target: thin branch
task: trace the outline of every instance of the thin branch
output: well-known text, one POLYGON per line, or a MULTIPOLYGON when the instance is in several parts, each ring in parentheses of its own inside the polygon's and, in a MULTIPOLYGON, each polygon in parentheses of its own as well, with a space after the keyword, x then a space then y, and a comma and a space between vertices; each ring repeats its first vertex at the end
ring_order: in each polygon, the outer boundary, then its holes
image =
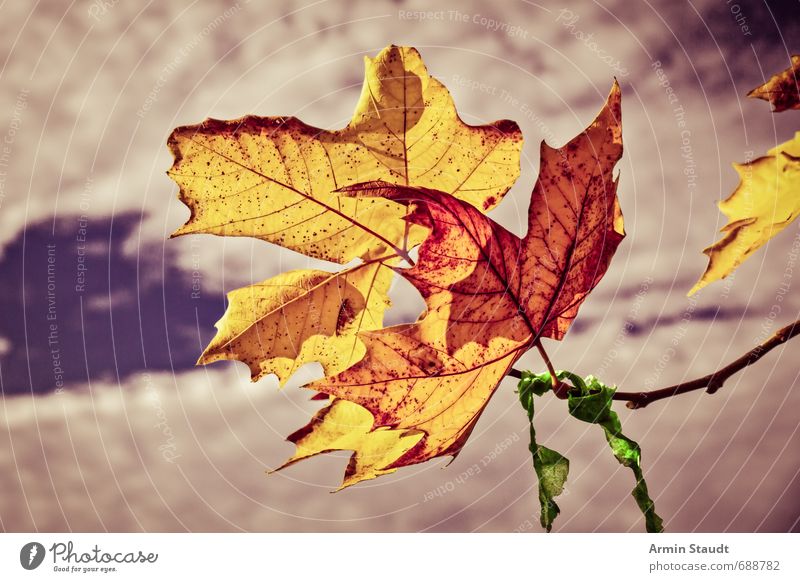
POLYGON ((800 319, 779 330, 768 339, 728 365, 717 371, 700 378, 658 390, 646 392, 616 392, 613 397, 616 400, 628 401, 627 407, 633 409, 640 409, 658 400, 705 388, 709 394, 715 393, 722 387, 726 380, 738 372, 756 362, 773 349, 783 344, 794 337, 800 335, 800 319))
MULTIPOLYGON (((614 392, 613 400, 627 401, 627 407, 633 409, 640 409, 656 401, 705 388, 708 394, 716 393, 730 377, 759 360, 770 351, 800 334, 800 319, 777 331, 773 336, 721 369, 703 377, 661 389, 647 392, 614 392)), ((538 341, 537 346, 550 372, 552 378, 556 378, 552 364, 538 341)), ((516 378, 522 378, 522 371, 512 368, 507 375, 516 378)), ((554 390, 559 398, 565 398, 559 392, 554 390)))

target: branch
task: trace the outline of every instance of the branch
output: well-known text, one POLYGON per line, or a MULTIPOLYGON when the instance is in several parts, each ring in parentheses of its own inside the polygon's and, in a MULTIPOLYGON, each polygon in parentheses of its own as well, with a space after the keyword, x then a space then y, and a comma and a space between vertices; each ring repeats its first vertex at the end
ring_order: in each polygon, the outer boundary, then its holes
MULTIPOLYGON (((730 377, 759 360, 771 350, 785 343, 794 337, 800 335, 800 319, 777 331, 773 336, 721 369, 705 376, 700 378, 661 389, 647 392, 614 392, 613 400, 627 401, 627 407, 633 409, 643 408, 653 402, 674 396, 705 388, 708 394, 716 393, 730 377)), ((522 375, 521 371, 512 368, 507 375, 520 379, 522 375)))
POLYGON ((627 407, 633 409, 640 409, 655 401, 681 394, 705 388, 709 394, 713 394, 721 388, 727 379, 743 369, 755 363, 770 351, 800 334, 800 319, 779 330, 771 337, 722 369, 700 378, 658 390, 647 392, 616 392, 612 399, 627 401, 627 407))

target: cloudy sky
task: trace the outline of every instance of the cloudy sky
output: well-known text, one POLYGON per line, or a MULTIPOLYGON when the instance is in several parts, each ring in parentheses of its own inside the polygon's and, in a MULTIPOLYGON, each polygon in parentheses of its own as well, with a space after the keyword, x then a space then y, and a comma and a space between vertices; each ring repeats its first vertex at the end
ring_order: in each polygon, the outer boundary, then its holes
MULTIPOLYGON (((280 392, 273 377, 251 385, 244 364, 225 362, 202 368, 192 366, 225 308, 224 293, 292 268, 327 266, 261 241, 200 236, 166 239, 188 216, 165 172, 172 162, 165 140, 175 126, 248 115, 296 115, 311 124, 331 129, 347 124, 360 91, 363 59, 391 43, 418 47, 431 73, 449 87, 463 120, 475 124, 508 117, 518 122, 525 137, 521 178, 491 216, 522 235, 542 139, 559 146, 582 129, 600 108, 615 76, 622 86, 625 150, 619 192, 628 234, 603 282, 586 304, 564 343, 547 345, 557 367, 598 376, 627 390, 659 387, 710 373, 798 317, 800 296, 795 283, 781 300, 779 286, 800 238, 800 227, 792 224, 725 282, 714 284, 689 301, 685 294, 705 267, 704 249, 725 222, 714 204, 738 183, 730 163, 758 156, 800 130, 800 112, 772 115, 767 104, 743 97, 800 51, 798 1, 514 2, 372 1, 151 3, 50 0, 1 4, 0 105, 4 148, 0 152, 0 389, 0 528, 11 531, 538 531, 535 481, 527 446, 527 419, 517 403, 512 380, 502 383, 457 461, 437 460, 331 495, 347 462, 344 454, 325 455, 267 476, 293 452, 283 439, 319 408, 299 386, 320 372, 311 365, 280 392), (58 366, 50 358, 54 344, 61 351, 58 366)), ((800 529, 799 345, 788 344, 737 376, 714 397, 697 392, 634 412, 621 410, 624 426, 644 449, 644 468, 658 509, 671 531, 783 531, 800 529)), ((536 432, 573 462, 557 531, 641 531, 644 525, 630 496, 631 475, 614 462, 597 427, 582 426, 569 418, 561 401, 544 399, 536 432)), ((398 283, 390 323, 415 320, 422 303, 398 283)), ((520 366, 541 370, 541 360, 529 353, 520 366)))

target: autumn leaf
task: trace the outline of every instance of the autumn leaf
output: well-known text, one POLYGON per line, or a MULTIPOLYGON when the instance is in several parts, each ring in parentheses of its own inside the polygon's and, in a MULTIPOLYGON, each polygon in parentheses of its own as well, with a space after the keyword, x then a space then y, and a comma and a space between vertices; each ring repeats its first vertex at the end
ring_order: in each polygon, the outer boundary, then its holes
POLYGON ((225 359, 240 360, 248 365, 254 381, 267 374, 275 374, 282 385, 303 363, 320 362, 326 375, 336 374, 363 358, 364 347, 357 337, 357 331, 383 328, 383 314, 389 305, 388 290, 395 273, 382 260, 373 260, 336 274, 315 270, 290 271, 258 284, 238 289, 228 294, 228 310, 216 325, 218 332, 198 360, 199 365, 225 359))
POLYGON ((789 109, 800 109, 800 55, 792 55, 791 60, 791 67, 774 75, 765 83, 749 92, 747 97, 759 98, 770 102, 774 112, 780 112, 789 109))
POLYGON ((722 229, 723 238, 704 250, 709 259, 708 267, 700 279, 690 291, 690 296, 710 283, 726 277, 746 259, 800 215, 800 131, 793 139, 769 150, 768 155, 743 164, 733 164, 740 177, 740 183, 729 198, 719 203, 720 209, 730 220, 722 229))
MULTIPOLYGON (((366 71, 362 92, 350 124, 334 132, 310 126, 293 117, 244 117, 233 121, 207 120, 201 124, 176 128, 167 142, 176 160, 168 174, 180 187, 180 199, 192 211, 189 219, 173 236, 198 233, 256 237, 314 257, 344 264, 355 258, 373 258, 389 249, 404 255, 403 240, 406 233, 402 206, 387 200, 344 198, 334 190, 357 183, 372 180, 437 189, 455 195, 485 210, 494 207, 518 177, 522 137, 517 124, 506 120, 482 126, 469 126, 460 119, 448 90, 428 73, 418 52, 413 48, 389 46, 372 59, 366 58, 366 71)), ((420 240, 424 233, 410 233, 412 242, 420 240)))
MULTIPOLYGON (((397 269, 421 292, 428 309, 418 322, 359 334, 367 349, 363 360, 339 374, 310 384, 309 388, 361 405, 373 416, 373 431, 398 430, 407 435, 424 434, 409 450, 382 450, 380 460, 363 429, 347 445, 353 453, 346 485, 442 455, 457 456, 496 387, 516 360, 540 338, 562 339, 579 307, 604 274, 611 258, 624 235, 613 170, 622 153, 619 87, 615 84, 603 109, 589 128, 558 150, 542 144, 540 174, 531 198, 528 233, 522 240, 464 201, 440 191, 374 182, 344 188, 344 193, 359 199, 378 196, 409 206, 408 221, 431 231, 419 249, 419 259, 411 269, 397 269), (359 473, 357 468, 368 464, 370 471, 359 473)), ((303 440, 294 439, 300 455, 340 448, 330 437, 329 423, 336 423, 328 411, 317 416, 302 432, 303 440)))
MULTIPOLYGON (((767 155, 743 164, 733 164, 740 177, 739 185, 729 197, 718 204, 720 209, 730 220, 721 230, 724 237, 702 251, 710 258, 705 272, 690 291, 691 295, 713 282, 725 278, 757 250, 794 220, 800 213, 800 131, 794 138, 769 150, 767 155)), ((791 67, 773 76, 764 84, 752 90, 747 96, 769 100, 775 112, 800 108, 800 97, 798 86, 798 72, 800 68, 800 55, 794 55, 791 67)))
POLYGON ((420 441, 424 434, 420 431, 410 431, 393 429, 385 427, 373 430, 374 419, 371 413, 361 406, 346 400, 335 399, 331 403, 319 411, 308 425, 292 434, 286 439, 296 444, 296 454, 276 470, 282 469, 310 456, 335 450, 359 449, 359 454, 351 456, 341 488, 354 484, 361 480, 374 478, 394 471, 384 468, 386 460, 400 457, 420 441))
POLYGON ((180 199, 191 209, 191 217, 173 236, 197 233, 257 237, 317 258, 342 263, 361 258, 368 264, 333 274, 315 270, 295 271, 228 294, 228 311, 217 324, 218 332, 197 363, 205 364, 224 359, 239 359, 249 366, 253 380, 274 372, 282 383, 304 363, 319 361, 327 374, 336 374, 361 358, 365 351, 357 336, 358 331, 382 328, 383 314, 389 303, 386 295, 393 274, 388 268, 424 237, 425 231, 403 220, 404 206, 387 199, 343 197, 334 190, 363 180, 378 179, 391 183, 438 188, 486 209, 494 207, 517 178, 522 138, 517 124, 506 120, 482 126, 469 126, 460 119, 448 90, 428 73, 417 51, 413 48, 390 46, 373 59, 367 58, 363 91, 350 124, 342 130, 328 131, 306 125, 296 118, 248 116, 234 121, 207 120, 202 124, 175 129, 168 142, 176 160, 168 174, 180 187, 180 199))

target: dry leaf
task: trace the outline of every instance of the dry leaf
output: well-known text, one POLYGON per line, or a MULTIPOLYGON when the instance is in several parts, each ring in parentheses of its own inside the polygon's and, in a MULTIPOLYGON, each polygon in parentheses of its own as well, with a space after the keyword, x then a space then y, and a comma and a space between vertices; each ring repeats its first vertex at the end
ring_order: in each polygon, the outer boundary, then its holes
POLYGON ((441 189, 487 210, 495 206, 517 178, 522 138, 517 124, 506 120, 475 127, 461 122, 448 90, 428 73, 416 49, 390 46, 367 62, 362 94, 349 126, 332 132, 307 125, 295 118, 249 116, 233 121, 208 120, 202 124, 177 128, 168 141, 176 160, 168 174, 180 185, 180 198, 191 210, 190 220, 173 235, 197 233, 257 237, 320 259, 343 263, 359 258, 371 264, 335 274, 315 271, 292 272, 229 294, 229 309, 217 325, 218 333, 199 360, 203 364, 223 359, 238 359, 248 364, 254 381, 267 373, 276 373, 282 383, 304 363, 320 361, 328 375, 345 369, 365 353, 356 332, 381 328, 392 272, 378 264, 397 264, 397 256, 407 257, 407 250, 424 239, 424 231, 403 221, 404 206, 387 199, 342 197, 334 190, 366 180, 377 179, 392 183, 441 189))
POLYGON ((791 59, 791 67, 774 75, 765 83, 749 92, 747 97, 759 98, 770 102, 774 112, 780 112, 789 109, 800 109, 800 55, 793 55, 791 59))
POLYGON ((383 468, 388 462, 401 456, 417 444, 423 436, 423 432, 390 429, 385 427, 373 430, 373 416, 368 410, 354 403, 345 400, 335 399, 332 403, 320 410, 309 424, 286 438, 297 445, 297 453, 276 470, 284 468, 296 462, 317 454, 339 450, 357 449, 360 454, 351 456, 341 488, 354 484, 362 480, 374 478, 394 471, 383 468))
MULTIPOLYGON (((603 276, 610 260, 624 235, 613 170, 622 153, 619 87, 615 84, 604 108, 587 130, 558 150, 542 144, 540 176, 532 194, 528 233, 522 240, 481 213, 478 209, 443 192, 374 182, 343 189, 357 199, 376 195, 411 207, 408 220, 429 230, 414 268, 398 269, 422 294, 429 309, 417 323, 360 333, 367 350, 364 359, 340 374, 311 384, 310 388, 363 406, 373 417, 373 431, 365 433, 361 424, 356 435, 348 438, 346 450, 355 450, 344 482, 345 486, 442 455, 457 455, 498 384, 516 360, 540 337, 562 339, 582 302, 603 276), (411 448, 395 447, 377 453, 370 440, 375 431, 404 431, 397 437, 423 435, 411 448)), ((338 422, 330 410, 321 412, 295 439, 300 457, 341 448, 338 422)))
MULTIPOLYGON (((418 52, 413 48, 390 46, 373 59, 366 58, 366 72, 362 92, 350 125, 335 132, 312 127, 293 117, 245 117, 234 121, 207 120, 201 124, 176 128, 168 140, 176 161, 168 174, 180 187, 180 200, 190 208, 191 217, 174 235, 198 233, 256 237, 317 258, 345 264, 355 258, 372 258, 390 249, 402 252, 405 225, 402 206, 387 200, 342 198, 334 190, 371 179, 446 191, 486 210, 495 206, 518 177, 522 136, 516 124, 506 120, 482 126, 470 126, 460 120, 449 92, 439 81, 429 76, 418 52)), ((420 240, 422 233, 415 234, 411 242, 420 240)))
POLYGON ((710 283, 726 277, 751 255, 800 215, 800 131, 793 139, 769 150, 768 155, 744 164, 733 164, 740 177, 740 183, 729 198, 719 203, 720 209, 730 220, 721 230, 723 238, 703 251, 709 258, 709 264, 705 272, 688 294, 693 294, 710 283))
POLYGON ((281 385, 306 362, 320 362, 326 375, 336 374, 363 358, 364 348, 357 336, 357 331, 383 328, 383 315, 389 305, 388 292, 394 272, 380 260, 373 260, 335 274, 314 270, 301 270, 284 273, 258 284, 238 289, 228 294, 229 308, 216 325, 218 332, 199 359, 197 364, 205 364, 224 359, 240 360, 249 366, 254 381, 269 373, 276 374, 281 385))

